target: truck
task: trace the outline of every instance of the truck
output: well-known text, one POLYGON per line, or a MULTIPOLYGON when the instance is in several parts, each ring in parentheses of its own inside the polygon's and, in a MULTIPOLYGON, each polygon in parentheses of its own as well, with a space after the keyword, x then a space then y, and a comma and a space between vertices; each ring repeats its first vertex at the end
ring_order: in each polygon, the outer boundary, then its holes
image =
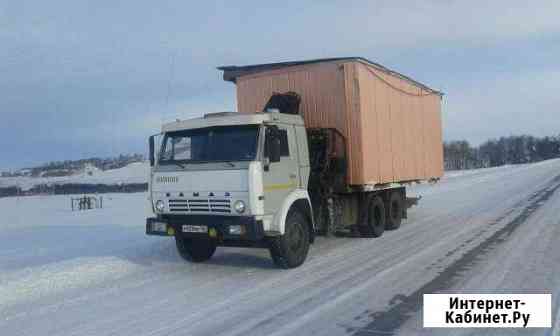
POLYGON ((291 62, 219 67, 225 79, 236 84, 238 112, 207 113, 202 117, 186 120, 177 120, 163 125, 160 133, 149 138, 149 158, 150 162, 149 197, 155 216, 146 219, 146 234, 174 237, 178 253, 190 262, 203 262, 210 259, 218 247, 252 247, 269 249, 272 260, 279 268, 290 269, 303 264, 317 235, 363 237, 372 238, 381 237, 385 230, 399 229, 409 207, 418 200, 407 196, 406 187, 412 183, 439 180, 443 173, 441 110, 442 93, 397 72, 360 57, 345 57, 291 62))

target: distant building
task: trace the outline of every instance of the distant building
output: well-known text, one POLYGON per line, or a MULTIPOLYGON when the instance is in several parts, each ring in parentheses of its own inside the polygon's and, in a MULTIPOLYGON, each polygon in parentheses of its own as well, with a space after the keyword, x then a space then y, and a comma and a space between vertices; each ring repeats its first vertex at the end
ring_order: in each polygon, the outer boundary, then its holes
POLYGON ((100 171, 100 169, 95 166, 91 163, 87 163, 84 165, 83 172, 84 174, 88 176, 91 176, 100 171))
POLYGON ((32 170, 30 169, 24 168, 26 169, 20 169, 16 174, 19 176, 31 176, 32 172, 32 170))

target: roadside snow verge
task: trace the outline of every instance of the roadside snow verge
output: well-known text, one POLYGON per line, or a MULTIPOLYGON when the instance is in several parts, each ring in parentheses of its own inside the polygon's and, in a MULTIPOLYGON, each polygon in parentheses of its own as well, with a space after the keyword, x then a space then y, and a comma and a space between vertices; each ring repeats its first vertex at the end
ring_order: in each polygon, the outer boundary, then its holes
POLYGON ((98 257, 94 258, 80 258, 47 265, 37 268, 29 268, 19 271, 10 273, 6 276, 0 276, 0 309, 10 305, 33 300, 44 296, 51 295, 71 289, 76 289, 86 287, 106 281, 120 278, 141 266, 139 266, 115 257, 98 257))

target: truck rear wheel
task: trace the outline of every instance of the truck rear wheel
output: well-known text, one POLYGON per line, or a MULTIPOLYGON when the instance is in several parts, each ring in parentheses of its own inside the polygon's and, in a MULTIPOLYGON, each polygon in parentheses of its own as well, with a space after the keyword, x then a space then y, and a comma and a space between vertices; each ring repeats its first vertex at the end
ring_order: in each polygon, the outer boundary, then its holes
POLYGON ((383 200, 379 196, 375 196, 370 202, 368 206, 368 214, 367 223, 360 225, 359 228, 361 235, 365 237, 380 237, 384 233, 386 222, 386 217, 385 206, 383 200))
POLYGON ((308 225, 306 217, 296 209, 290 209, 287 216, 285 226, 285 233, 281 236, 272 238, 270 241, 270 254, 275 264, 279 267, 286 269, 294 268, 300 266, 305 260, 309 251, 310 241, 309 225, 308 225))
POLYGON ((175 237, 177 249, 182 258, 188 261, 193 262, 203 262, 208 260, 212 257, 216 250, 216 244, 208 239, 196 239, 186 238, 176 235, 175 237))
POLYGON ((403 215, 403 205, 404 203, 401 192, 392 191, 390 195, 389 199, 387 203, 387 230, 395 230, 399 228, 401 224, 403 215))

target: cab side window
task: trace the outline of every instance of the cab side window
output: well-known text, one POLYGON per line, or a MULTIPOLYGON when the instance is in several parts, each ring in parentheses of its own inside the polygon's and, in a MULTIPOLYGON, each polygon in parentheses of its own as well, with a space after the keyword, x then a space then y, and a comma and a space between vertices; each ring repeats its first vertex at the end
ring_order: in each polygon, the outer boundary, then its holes
POLYGON ((281 129, 279 130, 280 138, 280 156, 283 157, 290 157, 288 140, 287 130, 281 129))
MULTIPOLYGON (((288 137, 288 133, 286 129, 279 129, 280 151, 280 156, 283 157, 289 157, 290 155, 288 137)), ((265 157, 269 157, 269 142, 268 138, 266 138, 265 147, 265 154, 264 152, 265 157)))

